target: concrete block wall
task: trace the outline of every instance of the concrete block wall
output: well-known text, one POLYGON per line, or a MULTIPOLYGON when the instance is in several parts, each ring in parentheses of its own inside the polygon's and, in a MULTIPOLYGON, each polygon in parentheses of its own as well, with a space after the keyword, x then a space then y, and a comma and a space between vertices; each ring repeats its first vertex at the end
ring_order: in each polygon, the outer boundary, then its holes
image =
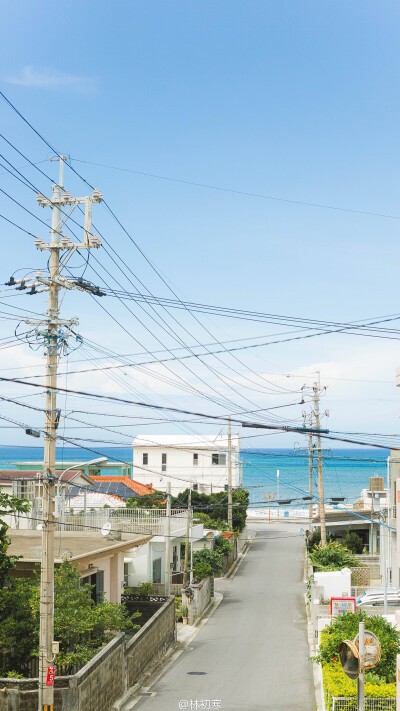
POLYGON ((125 676, 126 688, 128 688, 136 683, 145 670, 165 653, 168 648, 175 642, 176 636, 175 601, 172 595, 135 635, 126 645, 125 652, 125 676))
POLYGON ((72 678, 76 684, 78 700, 78 706, 63 706, 61 711, 74 711, 75 707, 82 711, 97 711, 101 709, 108 710, 116 698, 122 695, 124 691, 124 633, 119 633, 116 637, 72 678))
MULTIPOLYGON (((170 596, 167 600, 133 638, 128 641, 124 633, 120 632, 84 667, 75 675, 55 678, 54 711, 108 711, 116 699, 121 697, 126 689, 136 682, 145 669, 157 659, 161 657, 175 641, 175 632, 176 626, 174 597, 170 596)), ((38 679, 18 679, 0 678, 0 711, 37 711, 38 703, 38 679)))
POLYGON ((212 576, 204 579, 198 584, 192 584, 191 588, 193 592, 193 597, 190 601, 182 590, 182 605, 187 605, 188 609, 188 625, 192 624, 201 617, 204 611, 210 602, 214 592, 214 580, 212 576))

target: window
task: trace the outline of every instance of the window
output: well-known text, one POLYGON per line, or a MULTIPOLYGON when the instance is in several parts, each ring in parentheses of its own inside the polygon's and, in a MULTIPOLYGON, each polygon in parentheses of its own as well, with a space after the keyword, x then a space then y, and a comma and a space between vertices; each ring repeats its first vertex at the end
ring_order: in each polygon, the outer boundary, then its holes
POLYGON ((144 464, 142 465, 148 465, 148 453, 143 453, 142 457, 143 459, 142 463, 144 464))
POLYGON ((198 491, 198 483, 194 483, 193 485, 193 489, 194 491, 198 491))
POLYGON ((127 587, 129 584, 129 563, 125 562, 124 563, 124 582, 127 587))
POLYGON ((152 567, 153 578, 152 582, 157 584, 161 583, 161 558, 158 558, 153 560, 152 567))
POLYGON ((85 577, 81 578, 80 583, 83 584, 88 584, 92 587, 89 592, 90 598, 97 604, 102 601, 103 597, 104 589, 104 571, 98 571, 98 572, 85 577))
POLYGON ((162 472, 166 472, 167 468, 167 455, 166 453, 162 453, 162 468, 161 466, 162 472))
POLYGON ((226 466, 226 454, 216 453, 212 453, 212 465, 226 466))
POLYGON ((173 546, 173 560, 172 567, 173 571, 177 571, 178 569, 178 548, 177 546, 173 546))
POLYGON ((25 498, 31 500, 35 499, 35 482, 26 480, 14 480, 12 484, 12 491, 13 495, 21 499, 25 498))
POLYGON ((199 457, 198 453, 193 453, 193 466, 198 466, 199 457))

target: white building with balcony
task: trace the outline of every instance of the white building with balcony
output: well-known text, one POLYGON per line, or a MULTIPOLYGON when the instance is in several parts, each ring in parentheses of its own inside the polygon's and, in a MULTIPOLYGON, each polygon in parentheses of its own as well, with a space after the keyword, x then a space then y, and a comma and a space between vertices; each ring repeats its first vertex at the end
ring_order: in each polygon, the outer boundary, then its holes
POLYGON ((153 435, 149 434, 137 436, 133 443, 133 459, 135 478, 146 484, 151 484, 156 490, 166 490, 168 481, 171 485, 171 494, 175 496, 189 487, 207 494, 224 491, 228 484, 228 469, 230 460, 232 475, 232 487, 239 487, 241 483, 240 458, 240 439, 238 435, 232 433, 230 452, 229 449, 228 436, 224 434, 199 436, 183 435, 153 435))

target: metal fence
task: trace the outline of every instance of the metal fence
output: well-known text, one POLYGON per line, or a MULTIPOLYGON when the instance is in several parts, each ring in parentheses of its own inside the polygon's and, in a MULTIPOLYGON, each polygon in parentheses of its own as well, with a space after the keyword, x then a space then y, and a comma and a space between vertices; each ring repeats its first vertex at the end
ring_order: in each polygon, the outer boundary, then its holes
MULTIPOLYGON (((12 671, 19 667, 19 660, 15 659, 11 651, 4 649, 0 649, 0 678, 6 678, 2 676, 12 671)), ((36 679, 39 675, 39 659, 35 657, 27 661, 24 665, 22 669, 26 678, 36 679)), ((57 676, 63 676, 77 673, 80 669, 80 665, 65 665, 57 664, 57 676)))
MULTIPOLYGON (((371 698, 365 697, 365 711, 396 711, 396 698, 371 698)), ((331 699, 332 705, 329 711, 358 711, 357 698, 341 697, 332 697, 331 699)))
MULTIPOLYGON (((165 534, 167 527, 166 513, 165 509, 128 509, 124 508, 116 509, 106 508, 93 511, 81 512, 69 512, 65 515, 63 523, 59 522, 55 525, 57 529, 62 528, 67 531, 74 531, 83 532, 87 530, 101 529, 104 524, 109 523, 112 530, 124 532, 165 534)), ((171 513, 170 525, 173 532, 186 527, 187 509, 173 509, 171 513)))

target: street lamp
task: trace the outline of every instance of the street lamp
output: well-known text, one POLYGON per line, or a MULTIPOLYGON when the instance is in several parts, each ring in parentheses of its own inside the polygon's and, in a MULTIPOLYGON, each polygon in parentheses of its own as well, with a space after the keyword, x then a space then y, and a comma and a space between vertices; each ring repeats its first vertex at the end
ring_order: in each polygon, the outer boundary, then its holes
MULTIPOLYGON (((57 484, 56 507, 55 505, 56 513, 56 517, 60 512, 61 507, 62 529, 64 526, 64 516, 65 512, 64 507, 64 495, 62 498, 62 502, 60 501, 61 497, 60 491, 61 489, 61 481, 63 476, 68 472, 74 469, 78 469, 83 467, 90 466, 105 464, 109 461, 107 457, 101 457, 82 463, 77 462, 77 463, 69 467, 62 472, 58 478, 57 484)), ((84 492, 84 501, 85 499, 84 510, 86 514, 86 489, 84 492)))

